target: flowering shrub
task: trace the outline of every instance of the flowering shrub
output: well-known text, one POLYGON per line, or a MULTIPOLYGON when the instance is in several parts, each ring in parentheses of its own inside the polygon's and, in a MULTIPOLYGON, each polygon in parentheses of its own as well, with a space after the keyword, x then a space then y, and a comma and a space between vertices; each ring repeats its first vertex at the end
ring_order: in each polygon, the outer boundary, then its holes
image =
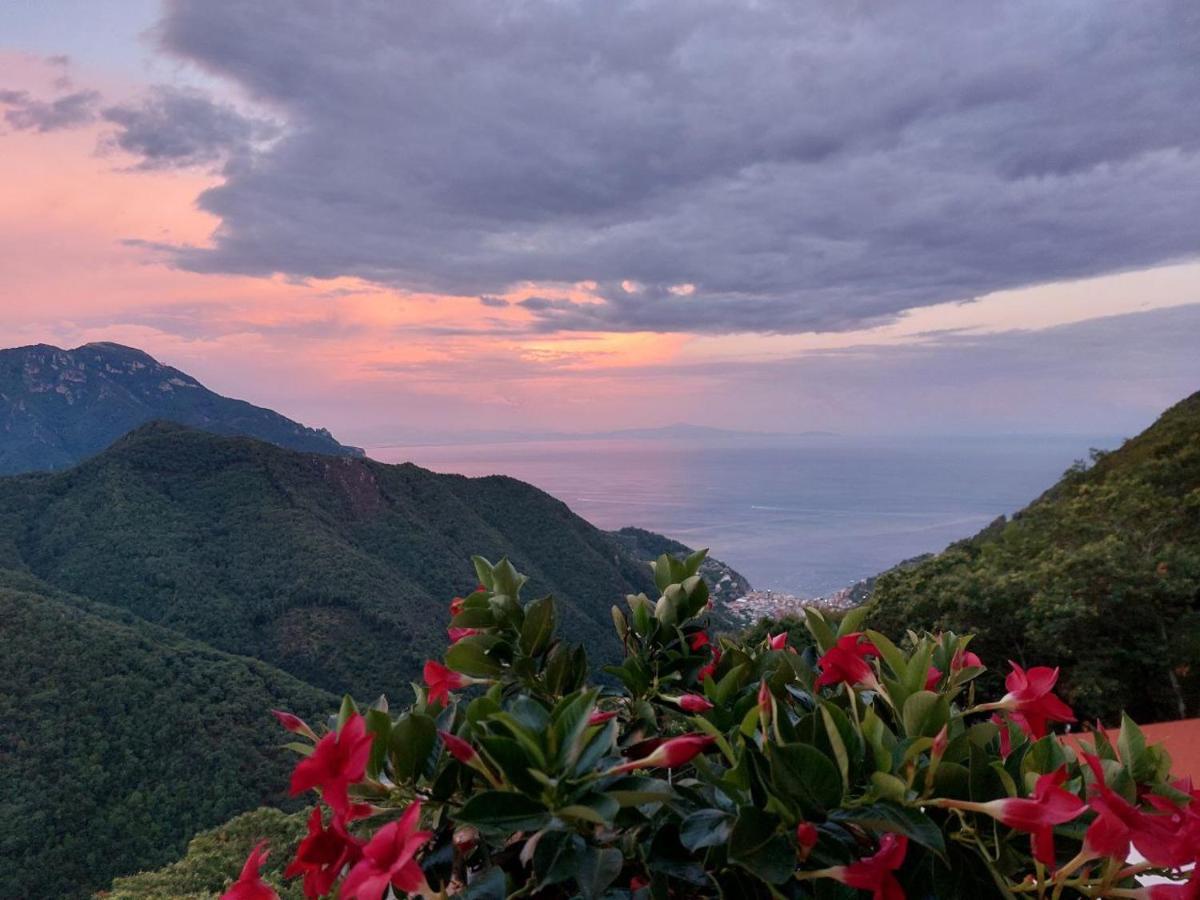
MULTIPOLYGON (((432 897, 799 898, 1038 897, 1141 897, 1157 900, 1200 897, 1200 875, 1186 880, 1200 850, 1200 791, 1169 777, 1169 758, 1125 719, 1116 748, 1097 730, 1078 752, 1049 731, 1050 723, 1074 721, 1072 711, 1054 694, 1056 670, 1010 664, 1006 695, 988 703, 974 695, 983 663, 957 634, 908 635, 904 649, 863 625, 863 610, 848 613, 836 631, 814 610, 806 618, 816 646, 798 654, 776 635, 752 647, 717 639, 707 631, 708 589, 697 573, 704 552, 680 560, 661 556, 653 566, 660 597, 632 596, 612 616, 625 656, 604 685, 591 685, 585 651, 557 640, 558 610, 552 597, 521 603, 522 576, 506 561, 475 560, 480 586, 452 603, 445 659, 428 663, 413 704, 397 715, 383 698, 361 711, 349 697, 323 736, 292 715, 277 713, 301 756, 290 786, 295 794, 318 791, 321 801, 286 875, 302 879, 306 896, 377 900, 387 895, 432 897), (1136 875, 1162 874, 1176 883, 1141 889, 1136 875), (1131 847, 1147 861, 1130 865, 1131 847)), ((274 897, 258 876, 258 847, 228 898, 274 897)))

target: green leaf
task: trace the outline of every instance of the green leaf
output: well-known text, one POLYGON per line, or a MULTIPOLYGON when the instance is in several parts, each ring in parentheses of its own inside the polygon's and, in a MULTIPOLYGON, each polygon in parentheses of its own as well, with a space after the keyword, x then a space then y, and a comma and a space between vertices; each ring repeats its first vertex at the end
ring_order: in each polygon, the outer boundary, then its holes
POLYGON ((836 760, 843 784, 848 784, 850 780, 849 775, 849 758, 846 746, 836 720, 829 706, 823 703, 820 708, 822 718, 828 738, 836 760))
POLYGON ((472 556, 472 562, 479 582, 485 586, 490 591, 493 587, 493 566, 486 558, 479 556, 472 556))
POLYGON ((556 603, 552 596, 548 595, 531 602, 525 611, 525 620, 522 626, 520 645, 523 652, 530 656, 539 656, 548 649, 554 637, 558 622, 556 603))
POLYGON ((585 842, 579 834, 560 831, 546 831, 538 839, 533 855, 532 866, 539 888, 558 883, 573 877, 580 869, 586 850, 585 842))
POLYGON ((515 600, 518 596, 521 588, 527 581, 527 577, 518 572, 506 556, 501 559, 492 569, 492 589, 497 593, 507 595, 515 600))
POLYGON ((829 816, 831 820, 843 823, 853 823, 872 830, 900 834, 936 853, 945 860, 945 845, 942 831, 934 821, 918 811, 889 801, 880 801, 866 807, 834 810, 829 816))
POLYGON ((449 648, 445 655, 445 664, 451 669, 462 674, 477 677, 494 677, 500 675, 503 670, 499 663, 488 655, 483 646, 472 636, 460 640, 449 648))
POLYGON ((346 693, 342 700, 337 719, 337 731, 340 732, 345 723, 352 715, 358 711, 357 705, 350 695, 346 693))
POLYGON ((506 877, 502 868, 495 866, 481 875, 475 875, 466 890, 462 895, 463 900, 505 900, 508 894, 506 877))
POLYGON ((806 626, 814 638, 821 651, 827 651, 836 643, 836 639, 823 616, 815 609, 811 607, 804 608, 806 626))
POLYGON ((471 797, 453 818, 461 823, 500 832, 533 831, 545 826, 550 820, 549 810, 538 801, 519 793, 493 790, 478 793, 471 797))
POLYGON ((372 779, 377 779, 386 759, 392 722, 386 711, 373 708, 368 710, 365 716, 365 723, 368 732, 374 735, 366 770, 367 776, 372 779))
POLYGON ((949 701, 945 696, 929 691, 922 690, 911 694, 903 704, 902 719, 908 737, 935 737, 949 719, 949 701))
POLYGON ((593 792, 586 795, 576 803, 555 810, 555 814, 564 819, 578 819, 598 825, 611 826, 621 807, 619 802, 616 798, 604 793, 593 792))
POLYGON ((623 807, 635 807, 650 803, 663 802, 675 799, 676 795, 670 784, 663 780, 640 776, 627 776, 619 779, 606 788, 605 792, 616 800, 623 807))
POLYGON ((837 636, 841 637, 861 630, 861 624, 866 618, 871 609, 867 605, 862 605, 854 608, 848 611, 843 617, 838 627, 837 636))
POLYGON ((726 843, 729 838, 735 818, 728 812, 715 809, 702 809, 684 818, 680 828, 680 840, 684 847, 691 851, 726 843))
MULTIPOLYGON (((907 670, 907 658, 888 637, 879 632, 869 629, 865 632, 874 646, 879 650, 882 657, 896 678, 903 678, 907 670)), ((898 702, 902 702, 902 698, 892 698, 898 702)))
POLYGON ((619 875, 624 865, 624 857, 620 850, 615 848, 590 848, 584 855, 580 863, 576 878, 582 900, 599 900, 619 875))
POLYGON ((392 766, 392 779, 397 782, 411 781, 425 773, 426 766, 438 739, 436 723, 430 717, 416 712, 404 715, 393 724, 389 738, 389 755, 392 766))
POLYGON ((1153 772, 1152 762, 1147 758, 1145 738, 1137 724, 1127 714, 1123 713, 1117 744, 1121 760, 1127 768, 1135 782, 1148 781, 1153 772))
POLYGON ((836 765, 827 756, 811 745, 799 743, 780 744, 768 744, 768 754, 771 778, 778 794, 784 799, 798 804, 806 817, 822 814, 827 810, 836 807, 841 803, 843 795, 843 780, 836 765))
POLYGON ((795 853, 788 839, 779 833, 779 819, 754 807, 742 806, 739 811, 730 835, 728 850, 730 859, 736 862, 761 879, 772 884, 779 884, 789 879, 795 868, 795 853))

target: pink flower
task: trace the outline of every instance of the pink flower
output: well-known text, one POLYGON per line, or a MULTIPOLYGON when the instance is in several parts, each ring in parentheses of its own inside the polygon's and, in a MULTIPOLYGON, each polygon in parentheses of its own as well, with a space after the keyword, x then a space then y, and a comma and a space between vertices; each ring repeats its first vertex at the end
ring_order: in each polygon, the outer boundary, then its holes
POLYGON ((330 732, 318 742, 312 755, 300 761, 294 769, 289 792, 294 796, 319 786, 323 800, 344 820, 351 812, 347 787, 362 780, 374 737, 367 732, 363 717, 355 711, 346 721, 339 732, 330 732))
POLYGON ((676 698, 676 702, 680 708, 687 712, 695 714, 703 713, 713 708, 713 704, 704 697, 698 694, 690 693, 676 698))
POLYGON ((353 867, 347 876, 339 894, 340 900, 381 900, 390 884, 398 893, 411 893, 421 890, 425 883, 423 872, 415 859, 416 852, 432 837, 432 832, 418 830, 421 808, 420 802, 413 802, 400 819, 382 827, 363 849, 362 859, 353 867))
POLYGON ((697 733, 692 733, 664 741, 647 756, 617 766, 610 770, 608 774, 619 774, 639 769, 660 767, 669 768, 676 768, 686 764, 716 741, 713 737, 697 733))
POLYGON ((1059 675, 1059 669, 1040 666, 1031 668, 1027 671, 1015 662, 1009 661, 1012 670, 1006 678, 1007 693, 996 703, 988 704, 986 708, 1005 710, 1009 712, 1009 717, 1035 740, 1047 735, 1047 721, 1075 722, 1076 718, 1070 708, 1052 692, 1059 675))
POLYGON ((602 724, 614 718, 619 714, 615 711, 601 711, 597 710, 590 715, 588 721, 588 726, 594 726, 602 724))
POLYGON ((251 850, 237 881, 221 896, 220 900, 279 900, 278 895, 260 876, 260 869, 269 854, 264 848, 266 841, 261 841, 251 850))
POLYGON ((465 602, 464 598, 456 596, 452 600, 449 606, 449 610, 452 617, 458 615, 462 612, 465 602))
POLYGON ((430 703, 445 702, 449 699, 450 692, 466 687, 469 683, 466 677, 433 660, 429 660, 424 665, 423 676, 428 688, 428 699, 430 703))
POLYGON ((447 630, 451 645, 466 637, 472 636, 480 633, 478 629, 462 627, 456 627, 450 626, 447 630))
POLYGON ((875 690, 881 689, 873 669, 866 661, 867 656, 878 656, 878 650, 868 641, 864 640, 864 635, 860 632, 855 632, 839 638, 835 646, 830 649, 817 661, 821 668, 821 673, 816 682, 816 687, 820 687, 844 683, 851 686, 861 684, 875 690))
POLYGON ((932 666, 928 669, 924 687, 925 691, 936 691, 938 684, 942 677, 942 672, 938 669, 932 666))
POLYGON ((478 759, 478 752, 466 741, 445 731, 438 731, 447 749, 455 759, 466 765, 471 765, 478 759))
POLYGON ((777 651, 783 650, 787 647, 788 635, 786 631, 773 636, 768 632, 766 639, 770 650, 777 651))
POLYGON ((875 854, 847 865, 825 870, 826 875, 848 886, 872 892, 872 900, 905 900, 905 892, 893 874, 903 863, 907 849, 907 837, 886 832, 880 839, 879 848, 875 854))
POLYGON ((317 741, 317 736, 307 724, 301 719, 293 714, 284 711, 271 709, 271 711, 281 726, 289 732, 307 737, 314 741, 317 741))
POLYGON ((1056 863, 1053 839, 1053 827, 1077 818, 1087 807, 1075 794, 1061 788, 1068 774, 1064 765, 1054 772, 1039 776, 1035 786, 1034 795, 1030 798, 1003 798, 982 803, 966 801, 944 800, 937 803, 944 808, 955 808, 987 814, 1009 827, 1031 834, 1033 853, 1036 859, 1052 869, 1056 863))
POLYGON ((298 846, 295 857, 285 871, 285 878, 291 878, 303 874, 303 888, 306 898, 317 898, 329 893, 333 885, 347 866, 353 865, 361 858, 362 844, 348 833, 336 816, 328 829, 323 826, 320 808, 314 808, 308 820, 308 833, 298 846))

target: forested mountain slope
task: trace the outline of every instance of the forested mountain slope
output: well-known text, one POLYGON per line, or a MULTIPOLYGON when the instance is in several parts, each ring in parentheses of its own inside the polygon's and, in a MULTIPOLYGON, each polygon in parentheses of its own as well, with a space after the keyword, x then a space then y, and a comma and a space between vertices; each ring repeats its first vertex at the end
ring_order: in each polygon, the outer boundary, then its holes
POLYGON ((108 884, 112 876, 177 858, 192 835, 250 807, 283 801, 293 756, 280 748, 282 734, 268 710, 278 706, 316 717, 336 707, 337 699, 261 662, 223 653, 137 619, 128 613, 55 591, 27 576, 0 570, 0 623, 5 649, 0 655, 0 860, 0 898, 80 897, 108 884))
POLYGON ((337 455, 363 455, 361 450, 341 445, 325 430, 306 427, 273 411, 216 394, 185 373, 161 363, 140 350, 112 343, 92 343, 68 351, 44 344, 0 350, 0 474, 65 468, 98 452, 138 425, 160 418, 221 434, 251 436, 293 449, 337 455))
POLYGON ((586 643, 594 657, 617 652, 608 610, 626 594, 650 587, 649 566, 622 543, 573 514, 563 503, 528 485, 507 477, 467 478, 433 473, 415 466, 292 452, 259 441, 219 436, 158 422, 140 428, 102 454, 67 472, 0 479, 0 565, 26 570, 57 587, 117 606, 227 651, 261 658, 321 688, 365 694, 394 691, 417 675, 425 658, 445 645, 449 598, 474 588, 471 554, 509 558, 532 578, 529 594, 553 593, 559 597, 567 635, 586 643))
POLYGON ((950 629, 978 634, 974 648, 996 668, 1007 659, 1062 666, 1066 694, 1082 716, 1102 716, 1110 723, 1122 708, 1142 722, 1200 715, 1200 392, 1167 410, 1154 425, 1113 452, 1096 455, 1092 465, 1072 468, 1059 483, 1009 521, 1001 521, 925 562, 881 575, 874 589, 872 622, 882 631, 901 635, 906 628, 950 629))

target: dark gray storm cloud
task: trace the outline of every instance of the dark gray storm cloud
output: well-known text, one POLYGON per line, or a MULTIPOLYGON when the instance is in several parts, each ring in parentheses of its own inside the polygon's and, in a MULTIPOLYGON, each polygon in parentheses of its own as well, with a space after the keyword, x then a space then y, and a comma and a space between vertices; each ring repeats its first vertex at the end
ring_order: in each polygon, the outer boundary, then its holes
MULTIPOLYGON (((354 275, 407 288, 492 296, 525 281, 598 282, 596 302, 527 304, 545 329, 784 331, 852 328, 914 306, 1051 280, 1095 275, 1196 256, 1200 242, 1200 6, 1192 0, 1131 4, 1124 0, 1022 0, 985 4, 938 0, 872 4, 783 0, 523 0, 449 0, 382 3, 367 0, 171 0, 158 33, 163 49, 229 81, 288 122, 283 136, 199 199, 221 222, 210 248, 176 248, 177 264, 192 270, 311 276, 354 275)), ((137 130, 127 123, 128 148, 169 158, 175 144, 173 111, 164 105, 137 130)))
POLYGON ((207 165, 233 157, 243 156, 252 150, 255 143, 270 139, 278 133, 278 126, 266 120, 245 116, 230 105, 216 102, 197 90, 156 85, 138 101, 109 107, 103 111, 103 118, 117 127, 110 140, 122 150, 140 156, 140 168, 155 169, 207 165))
POLYGON ((96 108, 100 100, 100 94, 92 90, 82 90, 69 93, 51 100, 43 100, 34 97, 24 90, 0 90, 0 105, 5 106, 4 121, 15 130, 30 130, 40 132, 48 132, 77 127, 94 121, 96 117, 96 108))

